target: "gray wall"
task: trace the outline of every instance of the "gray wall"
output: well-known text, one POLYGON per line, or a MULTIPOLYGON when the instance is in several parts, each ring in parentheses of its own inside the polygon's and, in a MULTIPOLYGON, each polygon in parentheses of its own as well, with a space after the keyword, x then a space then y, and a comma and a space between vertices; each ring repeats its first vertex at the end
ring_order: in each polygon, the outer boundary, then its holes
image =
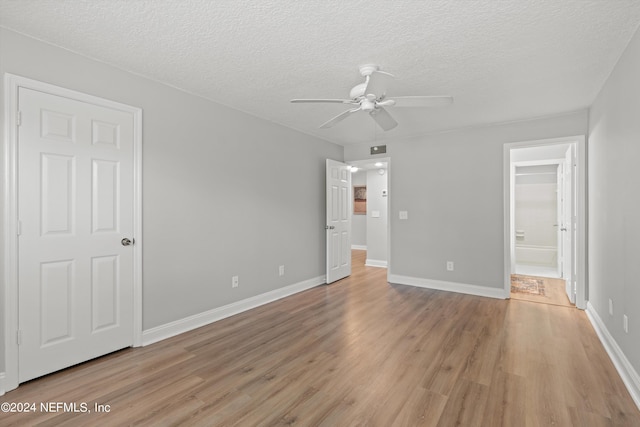
MULTIPOLYGON (((147 329, 288 285, 323 275, 325 266, 325 158, 343 160, 343 148, 240 112, 15 33, 0 28, 0 73, 8 72, 143 108, 143 275, 143 327, 147 329), (231 288, 231 275, 239 275, 241 285, 236 290, 231 288), (286 276, 279 277, 277 267, 283 263, 286 267, 286 276)), ((4 349, 0 348, 0 372, 4 371, 4 349)), ((0 347, 4 340, 0 335, 0 347)))
MULTIPOLYGON (((587 110, 559 116, 441 133, 407 140, 387 142, 387 157, 391 157, 390 196, 391 236, 390 273, 423 279, 433 279, 503 289, 503 144, 511 142, 526 141, 587 134, 587 110), (447 260, 455 261, 455 272, 446 272, 447 260), (408 211, 408 220, 398 220, 398 213, 401 209, 408 211)), ((345 146, 345 160, 359 160, 375 157, 369 154, 369 144, 345 146)))
POLYGON ((379 175, 378 169, 367 170, 367 216, 366 220, 367 224, 366 230, 367 234, 367 261, 373 261, 386 262, 388 246, 387 243, 388 238, 387 197, 382 197, 382 190, 387 190, 387 174, 379 175), (372 211, 378 211, 380 216, 376 218, 373 217, 372 211))
POLYGON ((640 262, 640 170, 638 166, 640 154, 640 34, 637 31, 591 108, 589 119, 589 149, 588 162, 589 198, 589 301, 636 371, 640 373, 640 262), (629 334, 624 334, 622 315, 629 315, 629 334), (614 301, 614 315, 610 316, 608 310, 609 297, 614 301))

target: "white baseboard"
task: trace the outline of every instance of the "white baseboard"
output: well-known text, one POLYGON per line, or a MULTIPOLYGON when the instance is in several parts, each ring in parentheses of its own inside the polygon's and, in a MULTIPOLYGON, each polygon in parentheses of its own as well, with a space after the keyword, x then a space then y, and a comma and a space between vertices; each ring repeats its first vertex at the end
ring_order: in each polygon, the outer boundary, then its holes
POLYGON ((444 281, 411 277, 399 275, 390 274, 387 280, 391 283, 425 288, 453 292, 500 299, 505 299, 505 292, 504 288, 494 288, 475 285, 444 281))
POLYGON ((5 374, 4 372, 0 372, 0 396, 4 395, 5 393, 5 374))
POLYGON ((586 313, 598 336, 613 363, 621 377, 631 396, 640 410, 640 377, 631 364, 613 337, 609 332, 606 326, 591 303, 587 301, 587 306, 586 313))
POLYGON ((377 260, 370 259, 366 259, 365 264, 365 266, 376 267, 387 268, 387 261, 377 260))
POLYGON ((353 250, 367 250, 367 246, 365 245, 353 245, 352 243, 351 248, 353 250))
POLYGON ((243 312, 277 300, 306 290, 317 286, 326 283, 325 275, 294 284, 236 302, 159 326, 143 331, 142 336, 142 346, 148 345, 180 334, 243 312))

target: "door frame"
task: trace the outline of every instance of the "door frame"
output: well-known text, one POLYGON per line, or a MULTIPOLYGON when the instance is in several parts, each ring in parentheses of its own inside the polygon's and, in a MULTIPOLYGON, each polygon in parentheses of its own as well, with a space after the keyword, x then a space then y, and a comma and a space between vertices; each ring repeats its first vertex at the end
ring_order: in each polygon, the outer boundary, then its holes
POLYGON ((386 214, 387 220, 387 267, 386 265, 387 273, 387 281, 389 281, 389 277, 391 273, 391 222, 391 202, 392 192, 390 191, 391 185, 391 157, 382 157, 378 158, 361 159, 345 161, 348 164, 356 167, 360 165, 369 164, 373 162, 387 162, 387 168, 386 174, 387 178, 387 210, 386 214))
POLYGON ((503 206, 504 230, 503 234, 504 240, 503 246, 504 258, 504 298, 510 298, 511 278, 511 264, 513 256, 511 245, 512 235, 514 235, 514 226, 512 222, 513 207, 512 198, 514 183, 512 179, 512 169, 510 155, 512 149, 563 144, 574 144, 576 165, 573 177, 576 190, 574 207, 576 214, 574 231, 577 251, 572 251, 572 256, 575 260, 574 278, 576 282, 576 307, 585 310, 588 299, 587 289, 588 283, 586 264, 587 239, 586 194, 587 179, 586 168, 586 143, 584 134, 568 137, 508 143, 503 145, 503 206))
POLYGON ((132 114, 133 118, 133 233, 135 240, 133 247, 133 347, 142 346, 142 187, 141 183, 142 171, 142 109, 20 76, 6 73, 4 77, 5 135, 3 146, 4 160, 4 253, 3 260, 5 269, 4 280, 4 319, 5 379, 4 392, 18 387, 19 351, 17 342, 18 320, 18 196, 18 131, 18 88, 25 88, 125 112, 132 114))

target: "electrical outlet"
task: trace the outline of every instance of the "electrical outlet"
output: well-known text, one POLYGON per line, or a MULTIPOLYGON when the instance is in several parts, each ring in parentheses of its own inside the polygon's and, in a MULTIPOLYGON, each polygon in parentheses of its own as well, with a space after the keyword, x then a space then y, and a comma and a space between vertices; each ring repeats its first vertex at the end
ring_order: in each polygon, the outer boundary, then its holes
POLYGON ((613 303, 612 299, 609 299, 609 315, 612 316, 613 316, 613 303))
POLYGON ((232 288, 237 288, 239 285, 239 277, 237 276, 232 276, 232 288))
POLYGON ((452 261, 447 261, 446 265, 447 271, 454 271, 454 262, 452 261))
POLYGON ((284 276, 285 274, 285 267, 284 265, 280 265, 279 268, 279 276, 284 276))
POLYGON ((625 333, 628 333, 628 318, 626 314, 624 315, 623 316, 623 328, 625 333))

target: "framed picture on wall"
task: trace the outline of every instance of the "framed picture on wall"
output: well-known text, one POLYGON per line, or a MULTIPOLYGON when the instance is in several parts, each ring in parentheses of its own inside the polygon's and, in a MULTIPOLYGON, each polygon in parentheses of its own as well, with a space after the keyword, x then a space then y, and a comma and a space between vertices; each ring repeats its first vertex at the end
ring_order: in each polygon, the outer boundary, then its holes
POLYGON ((356 215, 366 215, 367 209, 366 204, 367 200, 366 193, 366 185, 354 185, 353 189, 354 201, 354 209, 353 213, 356 215))

